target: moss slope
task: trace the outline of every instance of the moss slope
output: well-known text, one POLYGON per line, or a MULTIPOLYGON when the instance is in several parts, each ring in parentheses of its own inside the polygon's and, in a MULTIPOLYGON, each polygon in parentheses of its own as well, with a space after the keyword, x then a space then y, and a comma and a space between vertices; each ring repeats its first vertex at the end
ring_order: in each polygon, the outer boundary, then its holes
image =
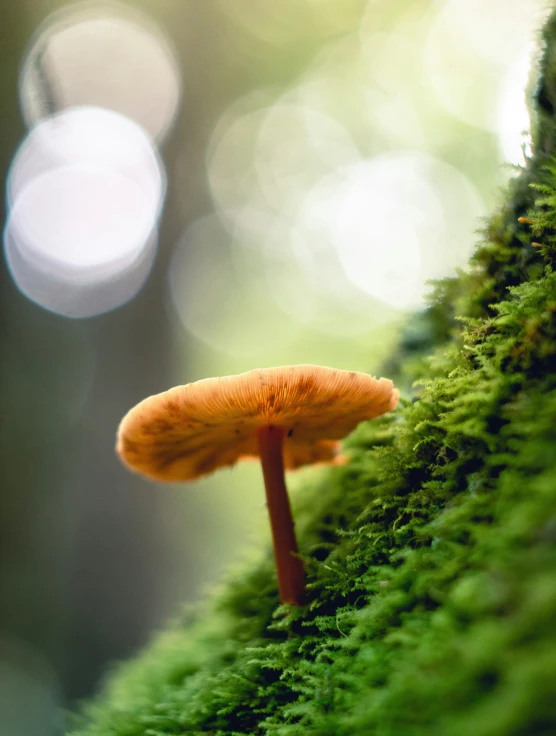
POLYGON ((504 206, 492 217, 468 273, 438 285, 431 309, 413 319, 389 368, 403 381, 420 379, 417 395, 393 415, 359 427, 347 443, 352 459, 347 466, 333 469, 305 493, 306 508, 299 510, 300 541, 310 578, 308 606, 285 614, 278 601, 270 555, 157 639, 141 657, 117 669, 96 702, 89 704, 71 732, 75 736, 167 736, 171 734, 389 735, 518 736, 556 733, 556 272, 556 166, 550 156, 556 140, 556 18, 554 14, 544 30, 547 41, 537 99, 533 158, 508 189, 504 206))

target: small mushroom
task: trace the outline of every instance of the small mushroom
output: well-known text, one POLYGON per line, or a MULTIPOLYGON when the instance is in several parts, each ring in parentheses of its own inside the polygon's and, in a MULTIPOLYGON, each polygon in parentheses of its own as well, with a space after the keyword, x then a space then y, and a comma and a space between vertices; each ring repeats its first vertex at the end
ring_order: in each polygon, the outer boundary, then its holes
POLYGON ((339 441, 362 421, 374 418, 396 407, 399 392, 387 378, 376 379, 368 374, 310 365, 298 365, 266 369, 258 369, 234 376, 206 379, 176 387, 142 401, 123 418, 118 431, 117 451, 124 463, 133 470, 159 481, 188 481, 207 474, 220 467, 233 465, 240 459, 257 458, 261 460, 272 533, 281 602, 300 605, 304 598, 304 567, 299 555, 283 471, 318 462, 334 462, 338 455, 339 441))

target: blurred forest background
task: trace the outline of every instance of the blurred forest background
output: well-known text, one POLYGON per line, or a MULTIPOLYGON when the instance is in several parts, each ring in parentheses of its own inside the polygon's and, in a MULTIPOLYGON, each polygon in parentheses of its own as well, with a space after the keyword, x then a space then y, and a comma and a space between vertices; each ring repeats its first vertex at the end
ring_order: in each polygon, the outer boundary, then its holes
POLYGON ((376 372, 387 357, 407 313, 424 307, 428 280, 451 275, 468 261, 482 217, 499 201, 501 187, 527 153, 525 89, 535 85, 529 74, 545 6, 541 0, 239 0, 136 0, 131 4, 41 0, 0 0, 1 65, 0 70, 0 165, 7 188, 3 213, 5 254, 0 269, 1 475, 0 500, 0 733, 27 736, 62 732, 61 708, 91 694, 110 662, 132 655, 161 625, 220 578, 228 565, 269 542, 258 468, 241 466, 189 486, 157 486, 127 472, 114 455, 115 432, 122 415, 142 398, 180 383, 272 365, 311 363, 376 372), (50 161, 44 134, 15 153, 39 120, 85 105, 95 107, 73 165, 56 128, 64 164, 50 161), (142 147, 131 193, 117 194, 127 180, 132 138, 142 147), (109 249, 132 243, 114 262, 109 249))

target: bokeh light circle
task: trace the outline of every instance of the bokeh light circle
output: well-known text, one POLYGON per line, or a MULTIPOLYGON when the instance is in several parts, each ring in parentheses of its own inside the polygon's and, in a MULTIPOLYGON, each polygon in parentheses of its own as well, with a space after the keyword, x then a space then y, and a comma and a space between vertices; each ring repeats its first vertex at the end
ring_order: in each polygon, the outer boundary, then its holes
POLYGON ((261 191, 270 206, 283 215, 294 211, 299 201, 299 196, 314 184, 325 174, 358 158, 359 153, 353 141, 345 129, 331 117, 306 106, 280 101, 268 109, 262 120, 257 134, 255 150, 255 166, 261 191))
POLYGON ((259 268, 262 264, 249 258, 242 259, 242 252, 217 215, 211 215, 199 219, 188 226, 176 246, 168 272, 170 292, 173 305, 183 325, 191 335, 217 351, 233 357, 254 359, 285 348, 298 336, 299 324, 288 319, 269 297, 264 271, 259 268))
POLYGON ((207 158, 207 171, 212 196, 217 210, 231 232, 243 240, 258 240, 258 248, 269 246, 270 240, 265 234, 294 217, 300 202, 308 190, 326 174, 360 157, 357 147, 345 129, 330 116, 284 98, 273 101, 266 96, 252 95, 235 103, 224 114, 216 126, 210 141, 207 158))
POLYGON ((4 233, 4 244, 7 262, 13 278, 20 290, 32 300, 49 310, 71 317, 87 317, 107 311, 126 302, 137 292, 150 271, 156 248, 156 236, 150 204, 144 192, 136 182, 120 173, 100 167, 76 165, 55 168, 35 177, 18 196, 12 208, 4 233))
MULTIPOLYGON (((507 76, 507 71, 526 51, 535 38, 547 8, 545 0, 491 0, 487 4, 482 0, 447 0, 440 5, 438 14, 430 29, 424 55, 428 80, 439 103, 454 116, 471 125, 498 133, 500 120, 496 105, 507 76)), ((522 82, 514 74, 514 80, 521 86, 513 90, 514 97, 520 94, 522 82)))
POLYGON ((148 18, 128 5, 116 2, 92 2, 74 4, 51 15, 39 30, 27 54, 20 77, 20 97, 24 118, 30 129, 42 119, 66 108, 84 105, 94 105, 117 111, 135 121, 159 142, 165 137, 175 118, 179 104, 181 85, 180 75, 175 56, 163 34, 148 18))
POLYGON ((160 211, 166 190, 166 180, 163 166, 149 136, 133 121, 113 111, 91 106, 84 106, 66 110, 40 122, 27 136, 17 151, 10 168, 7 182, 8 204, 13 205, 18 195, 37 176, 58 167, 78 165, 101 167, 118 172, 136 182, 143 192, 150 217, 155 220, 160 211))
POLYGON ((456 267, 465 265, 475 241, 473 231, 485 206, 473 186, 463 174, 447 164, 424 154, 413 151, 401 151, 374 157, 342 169, 325 178, 307 195, 296 224, 297 244, 303 251, 299 256, 308 278, 317 279, 326 290, 335 291, 340 282, 338 271, 342 272, 357 289, 398 309, 413 308, 423 306, 427 280, 453 275, 456 267))
POLYGON ((501 86, 498 102, 497 112, 499 144, 504 161, 518 165, 525 165, 525 156, 531 154, 531 124, 528 101, 530 94, 529 82, 534 64, 536 49, 531 43, 510 66, 501 86), (520 95, 517 90, 522 90, 520 95))
POLYGON ((207 157, 207 168, 210 190, 218 213, 231 227, 242 222, 249 229, 249 210, 262 208, 268 212, 270 208, 263 198, 258 182, 258 176, 254 163, 257 132, 265 116, 266 108, 257 105, 252 109, 245 109, 244 105, 237 103, 226 111, 217 124, 209 142, 207 157))

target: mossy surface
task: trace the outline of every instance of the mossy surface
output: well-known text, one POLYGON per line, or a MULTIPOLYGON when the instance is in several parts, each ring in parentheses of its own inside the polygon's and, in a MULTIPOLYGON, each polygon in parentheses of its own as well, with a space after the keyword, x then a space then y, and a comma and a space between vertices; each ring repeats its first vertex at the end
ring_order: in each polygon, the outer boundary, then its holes
POLYGON ((184 616, 184 620, 160 636, 141 656, 117 669, 96 701, 88 705, 71 732, 74 736, 164 736, 186 734, 300 736, 304 734, 406 736, 534 736, 556 733, 556 271, 556 165, 551 158, 556 138, 554 113, 556 18, 553 14, 545 29, 547 44, 537 99, 533 157, 508 188, 503 206, 490 221, 468 272, 438 285, 430 309, 412 319, 389 368, 408 389, 397 412, 359 427, 346 443, 351 462, 322 475, 305 493, 297 512, 301 552, 308 564, 308 605, 298 609, 278 606, 271 553, 255 568, 235 577, 220 594, 184 616))

